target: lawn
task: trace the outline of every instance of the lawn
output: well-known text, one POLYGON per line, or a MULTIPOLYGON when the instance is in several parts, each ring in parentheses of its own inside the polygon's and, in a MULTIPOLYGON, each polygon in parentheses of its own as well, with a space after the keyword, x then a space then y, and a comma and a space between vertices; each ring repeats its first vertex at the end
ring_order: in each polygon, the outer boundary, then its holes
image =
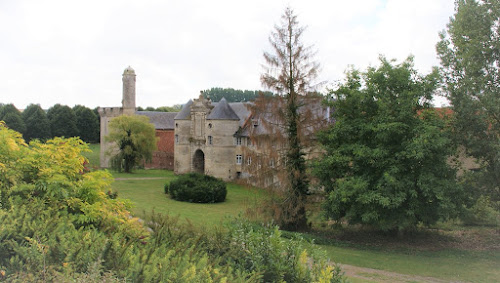
POLYGON ((86 152, 83 154, 89 161, 90 168, 94 168, 96 169, 100 167, 100 144, 88 144, 89 147, 92 152, 86 152))
POLYGON ((120 198, 126 198, 132 200, 135 205, 134 212, 138 215, 152 211, 153 209, 157 212, 164 213, 175 216, 179 216, 181 220, 188 220, 195 225, 211 227, 219 223, 229 216, 235 216, 258 203, 265 195, 265 191, 234 184, 228 184, 227 189, 228 191, 226 201, 222 203, 210 204, 201 204, 181 202, 170 199, 164 192, 164 185, 175 177, 171 171, 161 170, 138 170, 135 174, 129 174, 112 172, 117 179, 113 184, 113 189, 117 191, 120 198))
MULTIPOLYGON (((314 235, 304 234, 305 238, 316 238, 321 247, 330 259, 339 263, 411 275, 428 276, 448 281, 477 282, 499 282, 500 274, 500 256, 498 249, 477 251, 471 250, 443 248, 432 250, 419 250, 411 247, 403 248, 388 247, 384 244, 379 244, 374 240, 362 245, 353 244, 346 241, 330 241, 314 235)), ((133 174, 112 173, 117 179, 112 186, 119 193, 119 197, 131 199, 135 204, 134 214, 140 215, 153 209, 157 212, 179 216, 181 220, 188 221, 197 226, 213 227, 230 217, 235 216, 259 204, 266 196, 265 191, 233 184, 228 184, 228 193, 226 202, 217 204, 197 204, 174 201, 164 194, 164 185, 175 178, 172 172, 163 170, 139 170, 133 174)), ((370 278, 370 280, 351 277, 352 282, 377 282, 383 279, 385 275, 375 274, 360 271, 364 278, 370 278)), ((430 237, 431 245, 434 239, 430 237)), ((409 280, 418 282, 423 280, 409 280)))

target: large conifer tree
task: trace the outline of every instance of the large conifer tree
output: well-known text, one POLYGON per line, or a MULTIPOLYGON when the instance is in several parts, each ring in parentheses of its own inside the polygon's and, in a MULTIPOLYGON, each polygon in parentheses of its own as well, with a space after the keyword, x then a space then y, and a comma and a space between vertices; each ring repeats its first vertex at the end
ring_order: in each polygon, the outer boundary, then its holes
POLYGON ((286 8, 280 25, 276 25, 274 30, 269 37, 269 41, 272 47, 272 52, 264 52, 265 71, 261 76, 262 85, 281 97, 283 110, 273 109, 275 120, 284 122, 280 125, 286 139, 284 145, 286 153, 284 163, 288 175, 287 182, 279 185, 285 186, 285 194, 282 201, 281 224, 282 228, 292 230, 303 229, 307 227, 307 221, 305 207, 306 197, 309 185, 308 178, 306 174, 306 163, 304 157, 304 148, 301 138, 301 114, 300 109, 304 102, 303 98, 307 96, 313 89, 313 81, 317 76, 319 64, 311 60, 314 54, 311 47, 305 46, 302 41, 302 36, 305 28, 300 26, 296 16, 291 8, 286 8))

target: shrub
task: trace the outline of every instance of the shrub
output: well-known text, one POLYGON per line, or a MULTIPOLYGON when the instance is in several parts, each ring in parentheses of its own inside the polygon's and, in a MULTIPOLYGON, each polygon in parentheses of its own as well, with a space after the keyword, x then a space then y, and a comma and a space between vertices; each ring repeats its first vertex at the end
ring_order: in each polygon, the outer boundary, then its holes
POLYGON ((189 202, 202 203, 216 203, 225 201, 227 191, 225 182, 214 177, 197 173, 189 173, 181 176, 176 180, 172 181, 170 184, 165 186, 166 193, 168 188, 168 193, 172 199, 189 202))

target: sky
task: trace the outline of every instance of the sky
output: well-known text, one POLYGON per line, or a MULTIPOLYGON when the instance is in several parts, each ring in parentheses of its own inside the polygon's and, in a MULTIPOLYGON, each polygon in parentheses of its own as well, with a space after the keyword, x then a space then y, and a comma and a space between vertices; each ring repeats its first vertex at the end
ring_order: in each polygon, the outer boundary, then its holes
MULTIPOLYGON (((12 103, 20 110, 32 103, 48 108, 57 103, 70 106, 80 104, 91 108, 121 106, 122 94, 121 74, 128 65, 137 73, 136 94, 137 106, 168 106, 185 103, 190 99, 198 97, 201 90, 219 87, 247 90, 264 90, 260 82, 260 75, 263 71, 263 51, 272 51, 268 39, 275 25, 280 23, 280 18, 287 6, 293 9, 301 26, 307 27, 302 37, 305 45, 312 45, 317 52, 315 58, 322 66, 318 82, 325 82, 323 92, 342 81, 349 65, 364 71, 369 66, 376 66, 380 55, 400 62, 410 55, 414 56, 415 66, 421 74, 426 74, 439 64, 435 49, 440 31, 444 30, 454 12, 454 0, 304 0, 300 1, 262 0, 166 0, 162 1, 96 0, 77 1, 71 0, 0 0, 0 103, 12 103)), ((447 102, 439 98, 435 103, 439 107, 447 102)))

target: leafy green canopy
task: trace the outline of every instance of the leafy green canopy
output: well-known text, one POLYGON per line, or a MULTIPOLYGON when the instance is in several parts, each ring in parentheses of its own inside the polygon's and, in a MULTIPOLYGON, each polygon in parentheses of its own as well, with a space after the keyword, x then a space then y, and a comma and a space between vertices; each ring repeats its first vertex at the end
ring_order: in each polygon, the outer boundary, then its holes
POLYGON ((81 105, 78 105, 72 108, 74 112, 76 117, 76 125, 78 129, 80 138, 84 141, 90 143, 99 143, 99 133, 100 127, 98 118, 96 114, 89 108, 81 105))
POLYGON ((4 105, 0 104, 0 121, 4 121, 5 123, 9 128, 19 132, 24 133, 26 130, 26 126, 22 118, 21 112, 12 104, 8 104, 4 105))
POLYGON ((500 2, 496 0, 485 0, 481 1, 471 0, 461 0, 456 2, 456 13, 450 20, 447 31, 441 33, 441 40, 437 46, 437 51, 441 61, 446 93, 453 107, 455 136, 459 143, 465 147, 467 153, 478 159, 481 165, 481 170, 472 174, 473 179, 478 180, 473 190, 489 196, 495 201, 500 202, 500 58, 500 2))
POLYGON ((419 223, 429 224, 456 211, 460 197, 460 191, 454 182, 455 172, 447 165, 447 158, 454 152, 444 121, 428 106, 438 82, 438 74, 436 70, 426 76, 418 75, 413 66, 413 61, 411 57, 397 66, 381 56, 379 68, 370 67, 365 73, 354 70, 348 70, 346 81, 331 93, 333 100, 329 103, 333 108, 334 125, 319 135, 319 140, 325 150, 325 156, 315 162, 314 172, 327 194, 324 208, 328 217, 337 220, 345 219, 351 224, 359 223, 372 225, 383 230, 400 230, 413 228, 419 223))
POLYGON ((253 101, 259 97, 259 95, 263 95, 267 97, 273 96, 272 92, 266 91, 241 90, 230 88, 224 88, 216 87, 203 91, 203 96, 208 99, 209 97, 213 102, 217 102, 224 98, 229 102, 244 102, 253 101))
POLYGON ((149 122, 149 118, 144 116, 120 116, 111 120, 109 124, 109 134, 106 138, 108 142, 115 142, 119 151, 113 150, 107 153, 113 155, 112 162, 112 166, 116 169, 120 171, 122 170, 127 173, 130 173, 134 167, 142 161, 150 161, 152 158, 152 153, 157 147, 157 138, 155 135, 155 130, 154 125, 149 122))
POLYGON ((47 116, 49 120, 52 137, 74 137, 80 135, 77 127, 77 119, 73 110, 69 107, 65 105, 57 104, 48 109, 47 116))
POLYGON ((39 139, 43 141, 47 140, 51 137, 50 124, 46 113, 39 104, 31 104, 23 111, 22 116, 26 126, 26 130, 23 135, 25 140, 29 141, 33 139, 39 139))

